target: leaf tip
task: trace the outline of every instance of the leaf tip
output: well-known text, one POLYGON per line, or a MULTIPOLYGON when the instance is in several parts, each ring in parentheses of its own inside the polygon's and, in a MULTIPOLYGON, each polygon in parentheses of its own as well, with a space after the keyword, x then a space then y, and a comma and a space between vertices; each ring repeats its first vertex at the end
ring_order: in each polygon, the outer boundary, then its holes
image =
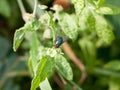
POLYGON ((16 49, 13 45, 13 51, 16 52, 16 49))

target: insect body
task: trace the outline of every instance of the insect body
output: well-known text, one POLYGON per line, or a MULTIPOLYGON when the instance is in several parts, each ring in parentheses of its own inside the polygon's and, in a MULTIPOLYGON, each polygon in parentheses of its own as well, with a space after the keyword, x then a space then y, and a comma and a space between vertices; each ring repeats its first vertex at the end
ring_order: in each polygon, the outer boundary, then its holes
POLYGON ((63 42, 63 38, 61 36, 57 36, 55 44, 56 49, 57 48, 59 48, 59 47, 63 42))

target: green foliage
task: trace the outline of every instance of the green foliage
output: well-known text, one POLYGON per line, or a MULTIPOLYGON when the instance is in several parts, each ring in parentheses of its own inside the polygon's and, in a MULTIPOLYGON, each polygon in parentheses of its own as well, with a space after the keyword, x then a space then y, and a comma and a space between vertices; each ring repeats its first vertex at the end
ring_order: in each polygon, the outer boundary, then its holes
POLYGON ((87 37, 80 39, 78 42, 79 46, 80 46, 83 57, 87 67, 86 67, 88 72, 92 72, 90 71, 94 70, 94 69, 96 65, 97 60, 96 62, 96 56, 97 52, 96 54, 96 48, 95 43, 94 43, 88 38, 87 37), (93 64, 93 62, 94 62, 94 63, 93 64))
MULTIPOLYGON (((40 16, 36 13, 38 16, 38 18, 33 18, 32 14, 29 14, 28 19, 25 23, 24 26, 19 29, 16 30, 14 37, 13 48, 15 52, 18 49, 22 43, 23 39, 27 43, 30 50, 28 62, 28 66, 31 74, 33 78, 32 81, 30 90, 35 90, 39 87, 43 90, 52 90, 52 89, 47 78, 53 74, 54 70, 57 70, 58 74, 59 75, 61 79, 66 81, 65 85, 67 90, 73 89, 73 87, 78 88, 76 89, 81 90, 77 84, 73 82, 73 74, 74 70, 72 70, 71 66, 68 62, 66 56, 62 52, 61 48, 55 48, 54 46, 56 41, 56 37, 59 36, 66 37, 72 40, 75 43, 70 43, 73 45, 79 46, 81 50, 76 49, 78 56, 81 52, 81 56, 85 65, 87 72, 92 75, 96 73, 105 75, 109 75, 109 78, 119 78, 119 72, 120 68, 119 66, 119 62, 117 59, 116 61, 112 60, 106 64, 105 65, 99 59, 101 58, 97 57, 98 51, 98 49, 105 45, 112 45, 112 44, 115 39, 112 26, 103 15, 115 15, 120 13, 120 8, 117 7, 112 5, 104 4, 106 0, 96 0, 98 1, 90 0, 72 0, 73 5, 75 10, 75 12, 70 13, 62 11, 61 7, 57 6, 52 8, 55 12, 53 12, 50 10, 43 10, 47 8, 40 7, 43 11, 43 12, 40 16), (48 38, 44 38, 44 34, 48 29, 49 31, 47 35, 51 36, 53 36, 48 38), (104 66, 103 69, 98 68, 96 67, 102 66, 100 65, 104 66), (100 43, 100 44, 98 48, 98 43, 100 43), (114 72, 111 71, 113 70, 114 72)), ((116 90, 118 90, 119 86, 118 87, 119 82, 116 83, 114 80, 110 79, 110 83, 107 82, 107 86, 108 84, 110 89, 114 88, 114 82, 117 88, 116 90)), ((9 16, 9 14, 2 13, 5 16, 9 16)), ((97 78, 99 78, 99 75, 98 76, 97 78)), ((77 48, 72 48, 75 49, 77 48)))
MULTIPOLYGON (((0 61, 1 65, 0 63, 0 73, 1 71, 0 76, 1 77, 0 80, 1 85, 0 83, 0 89, 3 90, 13 89, 14 90, 19 90, 20 88, 20 86, 16 84, 15 83, 13 79, 14 78, 10 78, 13 77, 18 76, 22 74, 24 74, 24 72, 27 72, 26 65, 25 66, 25 61, 19 61, 18 59, 18 55, 14 53, 11 53, 10 55, 6 57, 4 56, 0 61), (6 58, 6 62, 8 63, 4 63, 4 58, 6 58)), ((7 52, 8 54, 8 51, 7 52)))
POLYGON ((120 90, 120 85, 119 87, 120 79, 115 78, 111 78, 110 82, 109 83, 109 90, 120 90))
POLYGON ((60 17, 59 21, 59 25, 60 25, 62 30, 65 34, 67 36, 73 40, 75 40, 77 36, 78 32, 77 25, 76 24, 75 15, 70 15, 66 13, 64 13, 60 14, 59 18, 60 17))
POLYGON ((0 59, 2 59, 6 56, 8 51, 9 51, 10 47, 8 40, 2 37, 0 37, 0 41, 1 45, 0 46, 0 51, 2 51, 2 53, 0 55, 0 59))
POLYGON ((96 29, 95 25, 96 23, 95 17, 90 10, 89 12, 88 10, 88 15, 86 16, 87 20, 87 23, 90 30, 95 31, 96 29))
POLYGON ((72 80, 73 79, 73 75, 72 70, 69 64, 65 58, 61 55, 56 55, 55 60, 57 70, 68 80, 72 80))
MULTIPOLYGON (((27 31, 31 31, 31 32, 38 29, 40 25, 39 21, 35 20, 33 21, 29 21, 24 25, 25 26, 17 30, 16 31, 14 36, 14 40, 13 47, 14 51, 16 51, 20 45, 24 38, 25 34, 27 34, 27 31)), ((36 40, 35 38, 33 41, 36 40)))
POLYGON ((49 57, 43 57, 38 64, 36 72, 35 71, 34 77, 32 81, 32 83, 31 90, 36 90, 36 89, 42 81, 44 81, 47 77, 52 71, 52 69, 54 66, 54 61, 49 59, 51 58, 49 57))
POLYGON ((110 69, 116 71, 120 71, 120 61, 118 60, 111 60, 113 61, 108 62, 105 66, 106 69, 110 69))
POLYGON ((107 15, 105 14, 109 15, 107 14, 115 15, 120 13, 120 8, 118 7, 107 4, 108 5, 102 6, 95 11, 101 14, 104 14, 107 15))
POLYGON ((10 17, 11 13, 11 9, 9 4, 7 0, 0 0, 0 14, 6 17, 10 17))
POLYGON ((13 48, 15 52, 16 50, 20 45, 23 40, 25 33, 25 32, 23 28, 21 28, 15 32, 14 41, 14 45, 13 43, 14 46, 13 48))
MULTIPOLYGON (((30 40, 31 38, 30 43, 30 50, 31 48, 30 53, 30 59, 32 59, 32 67, 35 67, 37 64, 39 59, 38 56, 39 42, 37 38, 37 36, 36 31, 35 33, 33 30, 32 35, 30 35, 30 40)), ((29 32, 29 34, 30 34, 30 33, 29 32)))
POLYGON ((98 6, 99 7, 103 5, 106 0, 98 0, 97 4, 98 6))
POLYGON ((115 38, 110 25, 108 23, 102 16, 96 15, 96 32, 99 37, 108 44, 112 42, 114 39, 115 38))
POLYGON ((72 0, 72 2, 74 5, 75 10, 77 15, 79 16, 81 13, 85 5, 85 0, 78 0, 80 1, 76 0, 72 0))
POLYGON ((52 89, 49 83, 48 79, 45 79, 40 85, 41 90, 52 90, 52 89))

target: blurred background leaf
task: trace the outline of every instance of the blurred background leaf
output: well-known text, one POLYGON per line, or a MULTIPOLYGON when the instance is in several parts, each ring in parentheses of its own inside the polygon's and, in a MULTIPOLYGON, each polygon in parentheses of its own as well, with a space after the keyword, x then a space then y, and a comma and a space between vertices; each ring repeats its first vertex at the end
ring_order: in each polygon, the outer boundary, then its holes
POLYGON ((8 0, 0 0, 0 14, 8 18, 8 16, 9 18, 11 14, 11 10, 8 0))

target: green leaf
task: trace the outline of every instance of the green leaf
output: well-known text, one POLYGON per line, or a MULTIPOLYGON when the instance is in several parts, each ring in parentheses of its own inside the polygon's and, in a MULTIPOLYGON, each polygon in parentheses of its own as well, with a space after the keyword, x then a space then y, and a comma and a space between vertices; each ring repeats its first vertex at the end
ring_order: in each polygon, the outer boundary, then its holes
POLYGON ((53 60, 49 57, 43 57, 38 64, 38 65, 35 76, 34 77, 32 81, 31 89, 29 90, 36 90, 36 89, 42 81, 44 81, 52 72, 52 70, 54 66, 54 60, 53 60))
POLYGON ((111 61, 106 64, 105 63, 105 68, 110 69, 117 71, 120 71, 120 60, 113 60, 111 61))
POLYGON ((52 90, 52 89, 49 82, 47 78, 42 82, 41 81, 40 86, 41 90, 52 90))
MULTIPOLYGON (((18 29, 15 33, 13 47, 14 51, 16 51, 16 50, 20 45, 24 37, 25 33, 28 35, 29 32, 26 33, 26 31, 31 31, 32 32, 40 28, 40 22, 37 20, 35 20, 31 22, 27 22, 22 28, 18 29)), ((34 37, 34 39, 29 42, 31 42, 37 39, 35 39, 34 37)), ((31 37, 31 39, 32 39, 32 38, 31 37)))
POLYGON ((81 15, 77 18, 79 19, 75 21, 78 21, 78 26, 79 24, 80 30, 82 30, 83 31, 88 29, 87 24, 87 18, 85 17, 88 17, 88 8, 86 6, 81 13, 81 15))
POLYGON ((33 69, 32 60, 30 56, 28 60, 28 64, 29 70, 31 75, 33 76, 34 70, 33 69))
POLYGON ((107 14, 113 15, 120 14, 120 7, 118 7, 110 5, 105 5, 107 6, 103 6, 97 9, 96 12, 102 14, 104 14, 109 15, 107 14))
POLYGON ((85 6, 91 7, 91 9, 96 7, 95 1, 93 0, 87 0, 87 5, 85 6))
POLYGON ((32 27, 30 27, 34 30, 38 30, 40 27, 40 21, 36 20, 35 19, 32 23, 32 27))
POLYGON ((55 56, 55 59, 56 67, 58 71, 59 72, 68 80, 72 80, 73 78, 73 73, 71 68, 68 62, 67 61, 62 55, 59 54, 55 56))
POLYGON ((98 0, 97 4, 98 6, 99 7, 103 5, 103 3, 107 0, 98 0))
POLYGON ((77 36, 78 32, 77 23, 76 25, 75 15, 70 15, 66 13, 62 14, 60 14, 60 18, 61 17, 59 21, 60 27, 61 25, 62 30, 66 35, 67 36, 73 40, 75 40, 77 36))
POLYGON ((100 74, 105 76, 109 76, 117 78, 120 78, 120 73, 115 71, 103 69, 101 68, 94 68, 94 72, 97 74, 100 74))
POLYGON ((87 17, 87 22, 88 26, 91 31, 95 31, 96 27, 95 29, 95 22, 96 24, 95 18, 91 11, 89 10, 87 17))
POLYGON ((40 27, 40 21, 36 20, 32 20, 34 21, 30 21, 25 24, 24 27, 27 31, 35 31, 39 29, 40 27))
POLYGON ((95 59, 96 55, 96 51, 95 44, 87 38, 84 38, 79 40, 79 44, 85 56, 86 57, 88 58, 85 58, 91 62, 91 60, 95 59), (91 51, 92 51, 92 52, 91 53, 91 51))
POLYGON ((78 22, 80 29, 81 30, 86 30, 95 31, 96 27, 95 26, 96 20, 92 10, 90 8, 86 7, 85 7, 82 12, 78 19, 80 20, 76 20, 80 22, 78 22))
POLYGON ((40 59, 47 55, 47 52, 48 48, 41 45, 40 44, 38 51, 38 58, 40 59))
POLYGON ((72 0, 72 2, 74 5, 75 10, 77 15, 80 15, 85 5, 85 0, 72 0))
POLYGON ((45 5, 41 5, 40 3, 39 7, 40 9, 44 9, 43 10, 48 8, 49 7, 45 5))
POLYGON ((100 38, 107 44, 111 44, 111 43, 115 38, 110 25, 108 23, 104 18, 104 17, 96 14, 95 16, 96 20, 96 32, 99 38, 100 38))
POLYGON ((120 79, 118 78, 111 78, 109 81, 109 90, 120 90, 120 79))
POLYGON ((21 28, 17 30, 16 31, 14 36, 13 49, 15 52, 17 50, 24 38, 25 32, 24 27, 21 28))
POLYGON ((53 37, 53 42, 55 42, 57 34, 56 36, 56 30, 57 30, 54 20, 53 22, 53 17, 50 12, 49 14, 48 12, 49 18, 50 16, 49 24, 52 31, 53 37))
POLYGON ((55 57, 57 54, 57 52, 55 48, 48 48, 46 54, 51 57, 55 57))
MULTIPOLYGON (((23 40, 23 39, 25 35, 25 32, 27 35, 26 31, 30 31, 28 30, 33 31, 35 29, 37 29, 36 24, 35 22, 27 22, 23 27, 17 30, 16 31, 14 36, 13 49, 15 52, 17 50, 23 40)), ((34 40, 33 39, 33 41, 34 41, 34 40)))
POLYGON ((85 61, 88 67, 88 71, 89 69, 90 71, 95 68, 96 60, 96 48, 94 43, 87 38, 86 37, 81 39, 80 38, 79 42, 78 42, 83 54, 84 58, 85 61), (91 53, 91 51, 92 51, 92 52, 91 53), (93 62, 94 62, 94 63, 93 64, 93 62))
MULTIPOLYGON (((30 57, 32 60, 32 67, 36 67, 37 64, 39 59, 38 56, 39 52, 38 54, 39 46, 40 45, 39 42, 37 35, 37 32, 36 31, 32 31, 32 32, 27 33, 29 32, 26 33, 30 35, 29 41, 30 45, 30 57)), ((35 69, 34 70, 35 72, 35 69)))
POLYGON ((0 14, 1 14, 6 17, 10 17, 11 13, 11 9, 9 4, 7 0, 0 0, 0 14))

